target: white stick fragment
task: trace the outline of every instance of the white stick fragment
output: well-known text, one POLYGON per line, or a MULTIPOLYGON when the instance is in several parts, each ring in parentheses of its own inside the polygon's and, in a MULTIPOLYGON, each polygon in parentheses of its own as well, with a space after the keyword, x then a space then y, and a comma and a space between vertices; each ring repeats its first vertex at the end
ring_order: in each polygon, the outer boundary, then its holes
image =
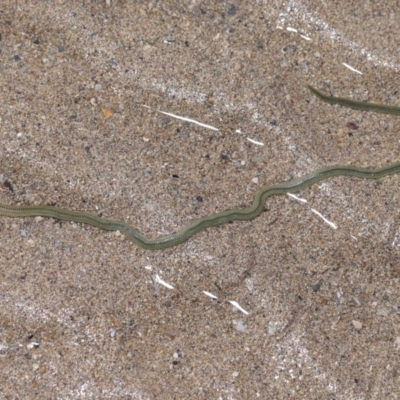
POLYGON ((253 143, 254 144, 262 146, 264 146, 264 143, 256 141, 255 140, 248 137, 247 136, 247 140, 253 143))
MULTIPOLYGON (((174 118, 188 122, 190 122, 215 131, 219 131, 219 129, 207 124, 202 123, 198 121, 185 117, 180 116, 170 113, 159 110, 156 110, 157 112, 170 116, 174 118)), ((151 109, 152 108, 148 106, 143 104, 143 107, 151 109)))
POLYGON ((166 287, 170 289, 174 289, 174 287, 163 280, 157 275, 156 276, 156 282, 157 282, 166 287))
POLYGON ((299 197, 291 193, 287 193, 287 195, 301 202, 306 203, 307 203, 307 200, 299 197))
POLYGON ((354 72, 355 72, 362 75, 362 72, 358 70, 357 70, 351 66, 343 62, 342 64, 346 67, 354 72))
POLYGON ((319 217, 323 219, 323 221, 327 223, 329 225, 334 229, 337 229, 337 226, 333 223, 328 220, 324 217, 323 217, 321 213, 320 213, 314 209, 312 209, 310 210, 319 216, 319 217))
MULTIPOLYGON (((165 115, 167 115, 180 120, 193 123, 212 130, 219 131, 219 129, 207 124, 202 123, 198 121, 185 117, 183 117, 170 113, 159 110, 156 110, 156 111, 165 115)), ((143 104, 141 105, 146 108, 151 109, 151 107, 143 104)))
POLYGON ((204 294, 212 298, 213 299, 217 299, 218 297, 206 291, 203 291, 204 294))
POLYGON ((311 41, 311 38, 307 36, 299 34, 301 35, 299 36, 308 41, 311 41))
POLYGON ((297 29, 289 27, 285 28, 288 30, 286 31, 295 32, 297 33, 298 32, 297 29))
POLYGON ((230 303, 235 307, 237 308, 245 314, 248 315, 249 313, 245 310, 235 301, 229 301, 229 303, 230 303))

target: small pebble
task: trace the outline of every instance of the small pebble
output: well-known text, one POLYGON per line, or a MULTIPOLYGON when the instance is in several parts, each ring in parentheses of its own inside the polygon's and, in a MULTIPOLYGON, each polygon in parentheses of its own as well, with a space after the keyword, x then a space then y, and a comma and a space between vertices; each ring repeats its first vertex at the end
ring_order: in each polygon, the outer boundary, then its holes
POLYGON ((233 4, 228 10, 228 14, 233 15, 237 14, 236 13, 236 8, 233 4))
POLYGON ((361 330, 363 325, 362 324, 360 321, 354 320, 352 322, 354 327, 356 328, 354 329, 361 330))
POLYGON ((347 128, 353 130, 358 130, 359 128, 359 126, 354 122, 347 122, 346 125, 347 128))
POLYGON ((378 307, 377 310, 377 315, 381 316, 386 317, 388 316, 389 312, 387 309, 382 307, 378 307))
POLYGON ((240 320, 236 322, 236 329, 240 332, 244 332, 245 330, 245 328, 243 322, 240 320))
POLYGON ((275 324, 270 322, 268 325, 268 334, 271 336, 275 335, 276 331, 277 328, 275 324))
POLYGON ((354 300, 357 305, 360 306, 361 304, 361 302, 359 298, 357 297, 353 297, 354 300))
POLYGON ((322 281, 321 281, 317 282, 318 283, 312 285, 312 289, 314 292, 318 292, 320 289, 322 285, 322 281))
POLYGON ((174 37, 170 36, 165 36, 162 40, 163 43, 169 44, 174 43, 176 39, 174 37))

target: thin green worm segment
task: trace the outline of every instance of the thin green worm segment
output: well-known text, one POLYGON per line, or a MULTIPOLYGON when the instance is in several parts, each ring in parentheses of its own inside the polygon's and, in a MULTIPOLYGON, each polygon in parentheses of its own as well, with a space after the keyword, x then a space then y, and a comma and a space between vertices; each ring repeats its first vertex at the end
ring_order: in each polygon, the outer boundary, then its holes
POLYGON ((400 107, 373 103, 364 102, 356 101, 344 98, 328 96, 324 94, 312 86, 308 85, 309 90, 320 99, 325 102, 332 104, 337 104, 342 106, 364 111, 370 111, 387 114, 400 115, 400 107))
MULTIPOLYGON (((194 220, 174 234, 149 239, 132 226, 122 221, 103 218, 89 212, 73 211, 46 205, 20 205, 12 205, 0 204, 0 215, 11 217, 28 217, 41 216, 91 225, 107 231, 119 231, 136 244, 144 249, 155 250, 163 249, 181 244, 197 233, 205 229, 224 224, 230 221, 241 220, 250 220, 258 216, 263 210, 267 198, 271 196, 298 192, 326 179, 339 176, 348 176, 363 179, 379 179, 389 175, 400 173, 400 162, 380 168, 370 169, 343 165, 329 166, 315 171, 296 179, 263 187, 255 195, 252 205, 247 208, 229 210, 207 216, 194 220)), ((323 101, 359 109, 400 115, 400 108, 388 106, 353 101, 345 99, 326 96, 309 85, 310 90, 323 101)))

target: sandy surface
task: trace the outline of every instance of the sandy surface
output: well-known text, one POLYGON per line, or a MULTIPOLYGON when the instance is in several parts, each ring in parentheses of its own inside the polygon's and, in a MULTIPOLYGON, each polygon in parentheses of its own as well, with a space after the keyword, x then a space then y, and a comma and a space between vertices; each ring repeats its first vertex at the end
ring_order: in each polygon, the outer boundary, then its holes
MULTIPOLYGON (((332 163, 376 167, 400 160, 400 118, 356 111, 322 103, 304 87, 307 82, 332 95, 399 105, 399 10, 397 1, 341 2, 306 0, 236 2, 180 1, 3 2, 0 9, 1 201, 11 204, 50 204, 128 221, 150 236, 171 233, 195 218, 231 208, 248 206, 259 187, 298 176, 332 163), (163 114, 159 110, 203 123, 217 130, 163 114)), ((121 235, 78 224, 38 218, 18 219, 0 217, 0 399, 52 399, 400 399, 400 286, 399 175, 377 181, 337 178, 315 186, 298 194, 307 204, 285 195, 269 199, 264 213, 254 221, 230 224, 202 232, 178 247, 153 252, 140 249, 121 235), (336 230, 310 210, 314 209, 337 226, 336 230)))

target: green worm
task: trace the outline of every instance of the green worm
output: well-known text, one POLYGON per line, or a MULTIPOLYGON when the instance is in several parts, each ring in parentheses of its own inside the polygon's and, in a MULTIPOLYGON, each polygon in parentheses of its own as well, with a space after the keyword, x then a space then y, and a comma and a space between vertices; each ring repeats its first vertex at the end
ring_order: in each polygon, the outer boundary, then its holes
MULTIPOLYGON (((245 208, 228 210, 194 220, 175 233, 169 235, 153 238, 146 237, 135 228, 129 224, 119 220, 103 218, 89 212, 68 210, 51 206, 41 205, 12 205, 0 204, 0 215, 11 217, 28 217, 41 216, 91 225, 107 231, 119 231, 136 244, 144 249, 155 250, 163 249, 181 244, 197 233, 205 229, 224 224, 230 221, 241 220, 249 220, 253 219, 262 213, 267 198, 271 196, 298 192, 329 178, 341 176, 348 176, 363 179, 379 179, 389 175, 400 173, 400 163, 396 163, 381 168, 373 169, 342 165, 330 166, 320 169, 298 178, 292 180, 263 187, 255 194, 252 206, 245 208)), ((381 112, 387 112, 388 106, 382 106, 374 104, 360 103, 344 99, 326 96, 310 86, 310 90, 321 99, 330 103, 335 103, 351 107, 355 104, 362 105, 362 110, 369 110, 381 112)), ((393 113, 393 107, 389 107, 389 113, 393 113)))
POLYGON ((310 85, 307 85, 310 91, 320 99, 325 102, 332 104, 338 104, 342 106, 364 111, 371 111, 380 113, 389 114, 400 115, 400 107, 373 103, 364 102, 356 101, 344 98, 328 96, 324 94, 315 88, 310 85))

